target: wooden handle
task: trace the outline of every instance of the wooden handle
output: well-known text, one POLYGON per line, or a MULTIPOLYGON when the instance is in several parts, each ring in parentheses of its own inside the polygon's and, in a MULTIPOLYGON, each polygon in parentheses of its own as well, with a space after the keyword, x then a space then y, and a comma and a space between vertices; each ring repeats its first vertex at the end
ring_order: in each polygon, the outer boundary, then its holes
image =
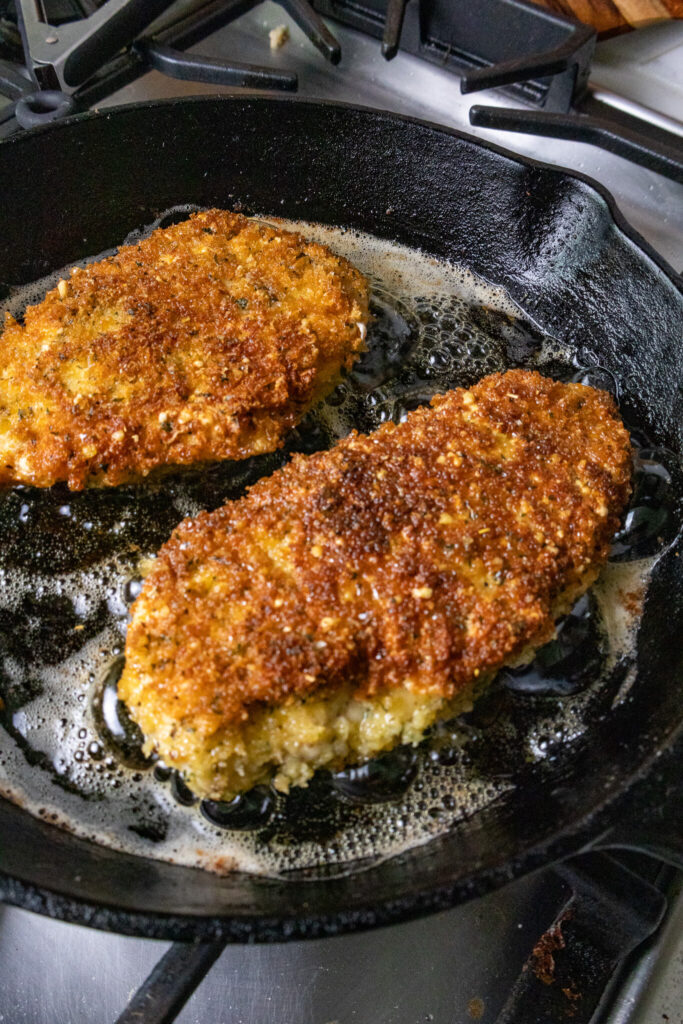
POLYGON ((596 28, 600 35, 611 34, 669 19, 683 18, 683 0, 533 0, 540 5, 577 19, 596 28))

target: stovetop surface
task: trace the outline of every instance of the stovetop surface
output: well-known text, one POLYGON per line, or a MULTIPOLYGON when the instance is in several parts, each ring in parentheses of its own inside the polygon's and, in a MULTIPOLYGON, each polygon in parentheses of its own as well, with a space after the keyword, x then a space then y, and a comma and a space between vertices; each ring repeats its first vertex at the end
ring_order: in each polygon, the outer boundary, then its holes
MULTIPOLYGON (((528 954, 569 893, 553 871, 543 871, 472 903, 415 922, 346 937, 276 945, 229 946, 177 1018, 177 1024, 467 1024, 474 1020, 493 1024, 528 954)), ((0 906, 0 1023, 7 1024, 102 1024, 113 1021, 167 948, 169 943, 111 935, 42 918, 21 910, 0 906)), ((683 902, 679 882, 670 891, 672 911, 655 941, 624 967, 596 1020, 596 1024, 681 1024, 683 902)))
MULTIPOLYGON (((492 1024, 534 943, 553 919, 569 893, 558 877, 548 869, 467 905, 422 920, 369 933, 288 945, 228 947, 178 1018, 179 1024, 374 1024, 462 1024, 474 1020, 492 1024)), ((472 101, 511 106, 510 98, 492 94, 462 97, 456 77, 402 53, 389 64, 380 55, 378 43, 337 25, 332 26, 343 47, 343 62, 336 68, 326 64, 290 18, 276 4, 267 2, 195 47, 196 51, 297 71, 300 95, 383 108, 464 129, 506 148, 595 177, 612 192, 625 217, 677 270, 683 266, 683 186, 587 145, 468 128, 467 111, 472 101), (291 39, 280 51, 269 50, 268 31, 280 24, 287 24, 291 39)), ((105 934, 0 906, 0 1021, 4 1024, 81 1024, 113 1021, 169 944, 105 934)), ((613 91, 671 116, 680 115, 683 92, 683 25, 670 24, 599 44, 592 80, 596 88, 613 91)), ((627 964, 598 1018, 606 1024, 680 1024, 683 1001, 683 904, 674 886, 669 918, 650 948, 627 964)), ((100 108, 138 100, 207 93, 207 87, 172 80, 152 71, 100 104, 100 108)))
MULTIPOLYGON (((683 265, 683 186, 591 145, 470 127, 467 112, 474 102, 500 106, 521 106, 508 96, 492 91, 462 96, 458 77, 402 52, 388 63, 381 56, 378 41, 335 23, 331 25, 342 46, 342 61, 336 68, 325 62, 299 28, 276 3, 265 2, 224 29, 193 47, 191 51, 295 71, 299 79, 298 96, 374 107, 421 118, 465 131, 510 150, 593 177, 610 190, 625 217, 678 271, 683 265), (281 24, 289 28, 290 40, 278 51, 270 51, 268 32, 281 24)), ((683 22, 660 25, 598 44, 591 82, 602 92, 608 90, 678 118, 678 132, 683 131, 683 22)), ((184 95, 231 94, 233 89, 176 81, 153 70, 100 103, 98 109, 130 102, 184 95)))
MULTIPOLYGON (((459 1024, 473 1019, 470 1010, 481 1000, 484 1024, 493 1022, 532 945, 553 917, 565 893, 558 879, 540 875, 460 908, 411 923, 358 935, 281 945, 228 947, 179 1017, 178 1024, 366 1024, 459 1024)), ((42 920, 24 911, 0 910, 0 1003, 6 1024, 87 1024, 113 1021, 167 947, 168 943, 106 935, 77 926, 42 920)))

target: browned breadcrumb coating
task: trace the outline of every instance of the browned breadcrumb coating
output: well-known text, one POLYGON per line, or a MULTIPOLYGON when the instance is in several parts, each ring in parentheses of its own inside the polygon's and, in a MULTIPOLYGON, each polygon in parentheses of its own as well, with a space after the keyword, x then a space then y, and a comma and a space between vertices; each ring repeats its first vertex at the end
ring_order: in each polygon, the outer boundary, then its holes
POLYGON ((368 313, 368 288, 364 277, 342 258, 296 234, 214 208, 154 233, 137 244, 121 248, 116 255, 73 271, 39 305, 27 308, 23 326, 8 316, 0 343, 0 484, 21 482, 46 487, 64 479, 75 491, 89 484, 113 485, 143 477, 156 468, 213 460, 236 459, 276 449, 309 406, 329 390, 362 349, 368 313))
POLYGON ((452 711, 454 698, 552 636, 555 616, 590 585, 605 557, 630 490, 630 442, 610 395, 583 385, 559 383, 526 370, 491 375, 469 390, 454 390, 411 413, 402 424, 386 424, 370 435, 352 434, 327 453, 294 457, 286 467, 253 486, 245 498, 181 523, 160 553, 133 608, 119 693, 149 741, 167 763, 181 769, 197 793, 230 795, 274 773, 281 787, 303 782, 318 765, 340 766, 406 739, 415 741, 434 719, 452 711))

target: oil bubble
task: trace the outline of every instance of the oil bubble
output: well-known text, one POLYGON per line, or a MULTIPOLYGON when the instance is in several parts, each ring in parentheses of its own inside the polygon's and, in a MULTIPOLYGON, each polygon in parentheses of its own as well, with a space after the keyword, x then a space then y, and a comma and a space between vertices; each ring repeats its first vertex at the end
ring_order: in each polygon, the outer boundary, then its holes
POLYGON ((507 668, 502 671, 501 677, 506 687, 516 692, 550 696, 565 696, 576 693, 589 684, 598 676, 605 656, 604 643, 600 627, 597 620, 596 609, 589 595, 584 595, 558 626, 555 637, 537 651, 532 661, 527 665, 518 669, 507 668))
POLYGON ((346 799, 353 802, 368 803, 380 803, 395 800, 405 792, 417 774, 417 758, 415 750, 410 747, 400 747, 388 753, 377 757, 357 767, 351 767, 332 775, 332 787, 346 799))
POLYGON ((204 800, 200 803, 201 812, 210 823, 222 829, 238 831, 253 831, 263 828, 268 822, 272 814, 274 803, 273 795, 269 787, 259 786, 227 802, 204 800))
POLYGON ((123 669, 123 659, 118 657, 110 667, 95 698, 93 712, 102 743, 120 763, 131 769, 145 768, 150 766, 150 761, 142 751, 144 738, 139 728, 133 721, 125 704, 119 700, 117 688, 119 679, 123 669))

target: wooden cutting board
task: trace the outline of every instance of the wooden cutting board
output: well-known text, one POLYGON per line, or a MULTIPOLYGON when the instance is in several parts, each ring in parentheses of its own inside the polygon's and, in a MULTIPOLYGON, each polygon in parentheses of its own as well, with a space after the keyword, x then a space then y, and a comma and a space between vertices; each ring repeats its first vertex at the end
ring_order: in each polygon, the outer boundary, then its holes
POLYGON ((636 28, 664 20, 683 17, 683 0, 533 0, 541 5, 594 26, 600 35, 609 35, 632 28, 636 28))

